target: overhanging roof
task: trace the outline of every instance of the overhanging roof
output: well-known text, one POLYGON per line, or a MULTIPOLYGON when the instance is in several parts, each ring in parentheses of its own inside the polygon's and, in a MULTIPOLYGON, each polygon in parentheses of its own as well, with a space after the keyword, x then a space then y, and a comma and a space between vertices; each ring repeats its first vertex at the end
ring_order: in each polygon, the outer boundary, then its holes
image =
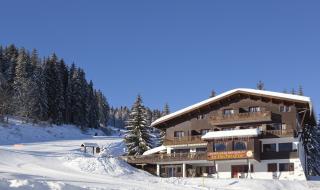
POLYGON ((170 120, 179 116, 183 115, 192 111, 200 108, 207 105, 211 104, 231 95, 237 94, 238 93, 242 93, 260 96, 263 97, 275 98, 280 99, 297 102, 302 103, 307 103, 309 106, 311 117, 313 113, 314 118, 316 116, 315 115, 313 111, 313 106, 310 97, 289 94, 276 92, 261 90, 243 88, 240 88, 232 90, 223 93, 219 95, 205 100, 185 108, 172 113, 168 115, 162 117, 158 119, 151 124, 151 126, 155 126, 170 120))

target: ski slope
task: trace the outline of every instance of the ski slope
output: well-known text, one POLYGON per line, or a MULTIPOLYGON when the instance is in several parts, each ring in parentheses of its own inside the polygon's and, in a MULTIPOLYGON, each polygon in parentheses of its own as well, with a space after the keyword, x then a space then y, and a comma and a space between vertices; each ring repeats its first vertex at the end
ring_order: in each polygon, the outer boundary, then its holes
POLYGON ((117 137, 92 137, 92 132, 96 133, 97 131, 89 131, 85 134, 71 126, 62 126, 62 128, 31 126, 20 124, 15 124, 4 127, 0 125, 1 138, 2 138, 6 137, 7 141, 1 140, 0 151, 0 190, 13 189, 39 189, 43 190, 50 189, 54 190, 93 189, 97 190, 104 189, 142 189, 166 189, 170 190, 183 189, 200 189, 233 190, 245 189, 252 190, 267 190, 274 189, 289 190, 320 189, 320 182, 314 182, 258 180, 216 180, 208 178, 160 178, 136 169, 119 159, 118 156, 123 154, 123 150, 124 146, 121 138, 117 137), (100 155, 95 157, 81 152, 80 145, 84 142, 90 142, 95 143, 104 148, 100 155), (33 137, 29 135, 30 131, 36 131, 33 137), (19 134, 18 130, 26 132, 19 134), (50 134, 46 131, 50 129, 50 134), (59 133, 64 130, 64 134, 59 133), (37 142, 37 138, 42 140, 37 142), (14 135, 11 131, 15 131, 14 135), (13 137, 17 135, 20 137, 13 137))

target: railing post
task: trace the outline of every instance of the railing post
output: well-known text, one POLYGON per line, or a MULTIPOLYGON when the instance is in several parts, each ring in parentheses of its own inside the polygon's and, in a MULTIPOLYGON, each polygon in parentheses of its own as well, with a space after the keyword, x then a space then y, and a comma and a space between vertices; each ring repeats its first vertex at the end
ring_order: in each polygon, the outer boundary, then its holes
POLYGON ((186 176, 186 164, 184 162, 182 166, 184 166, 182 168, 183 174, 183 178, 187 177, 186 176))
POLYGON ((156 175, 160 177, 160 164, 157 164, 156 171, 156 175))

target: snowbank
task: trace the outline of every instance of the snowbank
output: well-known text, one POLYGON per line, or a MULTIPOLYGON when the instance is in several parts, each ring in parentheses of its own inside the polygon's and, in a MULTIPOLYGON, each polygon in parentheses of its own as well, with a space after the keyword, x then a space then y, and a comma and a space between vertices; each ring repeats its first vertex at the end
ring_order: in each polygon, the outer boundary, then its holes
POLYGON ((85 131, 82 131, 77 127, 73 125, 63 125, 59 126, 55 125, 47 125, 27 124, 15 119, 10 119, 8 124, 4 123, 0 123, 0 145, 27 143, 46 141, 58 140, 67 139, 76 139, 87 138, 96 134, 99 135, 106 135, 101 130, 95 129, 89 129, 85 131))
POLYGON ((44 189, 53 190, 76 190, 87 189, 85 188, 80 187, 69 185, 70 184, 65 184, 61 182, 47 181, 39 181, 27 180, 11 179, 13 180, 7 179, 0 179, 0 189, 3 190, 13 190, 11 189, 18 190, 46 190, 44 189))

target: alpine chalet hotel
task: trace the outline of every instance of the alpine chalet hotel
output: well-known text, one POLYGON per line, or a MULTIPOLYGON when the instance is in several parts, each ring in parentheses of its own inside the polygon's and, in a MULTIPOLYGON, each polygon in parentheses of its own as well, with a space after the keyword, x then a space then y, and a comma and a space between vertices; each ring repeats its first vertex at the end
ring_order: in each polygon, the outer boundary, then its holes
POLYGON ((163 117, 153 122, 152 126, 167 132, 162 146, 147 151, 141 156, 130 156, 126 157, 127 162, 142 168, 161 177, 195 177, 230 178, 275 179, 306 180, 306 157, 300 136, 303 127, 311 127, 316 125, 316 120, 311 101, 309 97, 252 89, 234 89, 175 112, 163 117))

